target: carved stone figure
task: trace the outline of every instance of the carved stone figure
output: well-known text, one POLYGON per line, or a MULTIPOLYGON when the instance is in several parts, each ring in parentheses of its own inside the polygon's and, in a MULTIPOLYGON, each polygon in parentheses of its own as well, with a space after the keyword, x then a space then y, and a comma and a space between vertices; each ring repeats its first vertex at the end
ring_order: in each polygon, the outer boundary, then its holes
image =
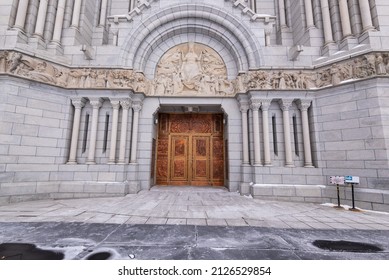
POLYGON ((216 52, 207 46, 191 42, 177 46, 166 53, 161 59, 157 67, 156 77, 153 83, 154 94, 159 95, 184 94, 184 95, 215 94, 218 92, 216 82, 221 77, 227 76, 227 71, 224 62, 216 52))
POLYGON ((386 66, 384 62, 383 56, 380 53, 376 55, 376 62, 375 60, 376 71, 377 75, 385 75, 387 73, 386 66))
POLYGON ((10 61, 9 72, 16 74, 18 73, 18 69, 20 66, 23 55, 19 53, 14 53, 10 61))
POLYGON ((331 78, 332 85, 337 85, 341 83, 340 71, 338 65, 336 64, 334 64, 331 68, 330 70, 331 78))
POLYGON ((7 51, 4 51, 0 52, 0 72, 6 72, 6 68, 8 57, 8 53, 7 51))

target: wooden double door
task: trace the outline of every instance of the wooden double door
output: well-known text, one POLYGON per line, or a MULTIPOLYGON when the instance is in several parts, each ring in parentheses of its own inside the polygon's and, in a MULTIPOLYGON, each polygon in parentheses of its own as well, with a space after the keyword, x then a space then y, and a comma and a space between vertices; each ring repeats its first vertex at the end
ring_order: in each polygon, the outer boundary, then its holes
POLYGON ((225 169, 224 158, 223 119, 223 114, 159 114, 157 148, 156 171, 156 185, 180 185, 203 186, 223 186, 225 169))

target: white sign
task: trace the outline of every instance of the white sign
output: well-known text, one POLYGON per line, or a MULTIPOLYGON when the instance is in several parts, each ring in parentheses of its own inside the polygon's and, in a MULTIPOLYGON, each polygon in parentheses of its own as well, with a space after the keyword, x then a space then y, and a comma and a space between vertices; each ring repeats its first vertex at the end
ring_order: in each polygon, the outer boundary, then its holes
POLYGON ((343 185, 345 185, 345 177, 343 176, 330 176, 330 184, 343 185))
POLYGON ((345 176, 345 183, 355 184, 359 184, 360 180, 359 177, 355 176, 345 176))

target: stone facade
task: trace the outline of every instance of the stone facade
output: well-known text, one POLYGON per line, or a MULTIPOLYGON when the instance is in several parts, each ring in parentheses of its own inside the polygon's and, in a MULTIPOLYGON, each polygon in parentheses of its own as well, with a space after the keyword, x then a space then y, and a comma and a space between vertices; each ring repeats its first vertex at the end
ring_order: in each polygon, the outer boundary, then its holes
MULTIPOLYGON (((229 190, 252 194, 255 198, 318 202, 334 201, 336 194, 328 179, 331 175, 357 175, 362 180, 356 191, 357 207, 389 211, 388 97, 386 90, 389 84, 389 21, 389 5, 383 0, 302 1, 272 0, 176 0, 102 0, 98 1, 86 0, 5 0, 0 3, 0 177, 0 204, 30 199, 123 195, 152 187, 155 183, 155 143, 158 138, 157 120, 160 113, 224 113, 225 167, 225 185, 229 190)), ((342 186, 341 200, 350 205, 350 189, 342 186)))

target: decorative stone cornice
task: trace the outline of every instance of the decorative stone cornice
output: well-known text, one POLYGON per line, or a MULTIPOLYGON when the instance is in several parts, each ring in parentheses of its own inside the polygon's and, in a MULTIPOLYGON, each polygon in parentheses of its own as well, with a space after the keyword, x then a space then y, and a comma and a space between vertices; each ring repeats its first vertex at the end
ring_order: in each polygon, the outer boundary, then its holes
MULTIPOLYGON (((186 84, 191 86, 193 82, 193 91, 160 91, 157 87, 158 77, 154 80, 148 80, 143 73, 128 69, 90 68, 71 68, 14 51, 0 51, 0 75, 10 75, 59 87, 71 89, 123 89, 145 94, 147 96, 183 96, 220 97, 234 97, 239 93, 245 93, 252 90, 258 91, 281 90, 295 91, 308 90, 317 90, 322 88, 375 77, 389 77, 389 52, 378 52, 362 55, 330 65, 316 68, 302 70, 286 69, 266 69, 252 70, 246 73, 240 73, 236 79, 229 80, 221 75, 217 80, 215 76, 208 80, 204 74, 204 85, 197 90, 196 79, 187 79, 186 84), (201 88, 211 89, 206 94, 201 88)), ((217 65, 216 61, 213 65, 217 65)))

